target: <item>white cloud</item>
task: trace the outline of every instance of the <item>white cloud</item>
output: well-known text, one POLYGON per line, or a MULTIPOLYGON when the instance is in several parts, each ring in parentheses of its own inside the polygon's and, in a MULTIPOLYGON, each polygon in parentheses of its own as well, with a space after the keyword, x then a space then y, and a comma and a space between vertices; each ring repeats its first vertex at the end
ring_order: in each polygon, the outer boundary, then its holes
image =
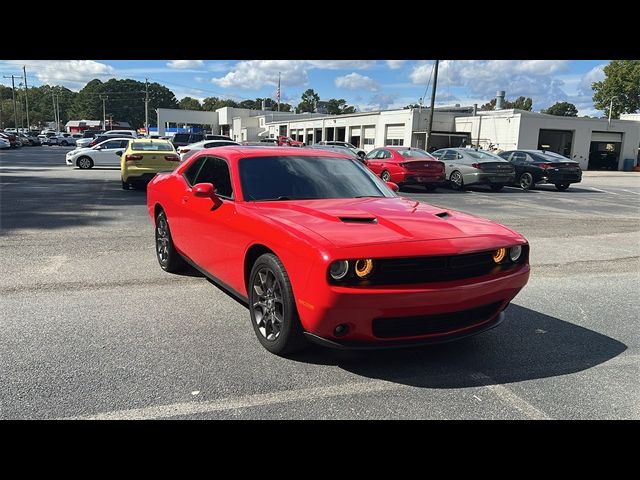
MULTIPOLYGON (((534 103, 534 110, 538 110, 558 101, 567 101, 569 97, 563 88, 564 82, 556 75, 568 69, 567 61, 561 60, 533 60, 521 61, 517 60, 465 61, 455 61, 445 60, 440 63, 438 81, 439 85, 445 85, 449 88, 461 87, 467 90, 470 96, 486 99, 483 103, 495 97, 496 91, 505 90, 507 99, 512 100, 520 96, 532 97, 534 103)), ((421 62, 414 67, 409 77, 415 85, 426 85, 432 71, 432 62, 421 62)))
POLYGON ((335 80, 335 84, 338 88, 342 88, 350 90, 362 90, 377 91, 379 88, 378 84, 371 78, 366 76, 361 75, 354 72, 344 76, 337 77, 335 80))
POLYGON ((203 83, 205 81, 204 77, 199 76, 195 76, 194 78, 194 82, 195 81, 199 83, 203 83))
POLYGON ((204 66, 204 60, 173 60, 166 63, 167 67, 174 69, 188 69, 199 68, 204 66))
POLYGON ((300 86, 308 84, 308 76, 304 61, 272 60, 251 60, 238 62, 231 71, 222 77, 211 79, 212 83, 224 88, 237 88, 257 90, 266 85, 277 85, 278 81, 278 73, 281 72, 281 81, 282 85, 293 86, 300 86))
POLYGON ((324 69, 354 69, 358 70, 371 68, 376 65, 376 60, 308 60, 307 63, 312 67, 324 69))
POLYGON ((278 73, 281 71, 282 85, 293 86, 304 86, 308 84, 308 71, 315 69, 345 69, 360 70, 374 67, 377 62, 370 60, 253 60, 239 62, 232 67, 224 68, 229 71, 226 75, 211 79, 213 83, 224 88, 260 89, 266 85, 277 85, 278 73))
POLYGON ((5 61, 5 64, 9 64, 21 69, 23 65, 26 65, 28 77, 36 77, 38 81, 44 84, 57 85, 61 85, 74 90, 80 89, 89 81, 95 78, 99 78, 105 80, 115 76, 115 70, 112 66, 102 63, 90 60, 47 60, 43 61, 33 60, 24 61, 20 60, 5 61))
POLYGON ((388 67, 388 68, 393 70, 401 68, 406 61, 404 60, 387 60, 386 63, 388 67))

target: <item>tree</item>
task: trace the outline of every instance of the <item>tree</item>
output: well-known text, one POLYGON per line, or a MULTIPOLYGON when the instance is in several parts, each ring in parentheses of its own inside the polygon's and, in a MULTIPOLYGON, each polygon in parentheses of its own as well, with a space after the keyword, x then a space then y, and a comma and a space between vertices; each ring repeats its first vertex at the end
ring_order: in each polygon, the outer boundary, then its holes
POLYGON ((297 108, 299 112, 307 112, 314 113, 316 110, 316 104, 320 99, 319 95, 315 93, 314 89, 307 89, 301 96, 302 101, 299 103, 297 108))
POLYGON ((192 97, 186 96, 179 101, 178 105, 180 109, 189 110, 197 110, 199 111, 203 109, 200 101, 192 97))
POLYGON ((332 99, 327 100, 327 113, 330 114, 340 115, 343 114, 355 113, 355 107, 346 105, 346 100, 342 99, 332 99))
POLYGON ((410 104, 402 108, 407 109, 413 109, 422 107, 419 105, 421 104, 413 103, 415 104, 410 104))
POLYGON ((238 107, 238 105, 235 101, 227 99, 221 99, 217 97, 206 97, 203 102, 203 109, 209 111, 214 111, 220 108, 227 107, 238 107))
MULTIPOLYGON (((514 102, 510 102, 506 98, 503 103, 503 109, 517 109, 531 111, 532 109, 533 102, 530 97, 526 97, 520 96, 514 102)), ((480 110, 485 111, 495 110, 496 102, 495 97, 492 100, 485 104, 481 105, 480 110)))
POLYGON ((541 110, 541 114, 542 113, 558 116, 573 117, 578 117, 578 111, 575 105, 571 103, 567 102, 557 102, 545 110, 541 110))
POLYGON ((618 118, 621 113, 634 113, 640 110, 640 60, 614 60, 604 67, 605 79, 602 81, 592 83, 594 107, 605 112, 606 117, 609 115, 609 109, 612 97, 618 97, 613 100, 612 114, 612 118, 618 118))

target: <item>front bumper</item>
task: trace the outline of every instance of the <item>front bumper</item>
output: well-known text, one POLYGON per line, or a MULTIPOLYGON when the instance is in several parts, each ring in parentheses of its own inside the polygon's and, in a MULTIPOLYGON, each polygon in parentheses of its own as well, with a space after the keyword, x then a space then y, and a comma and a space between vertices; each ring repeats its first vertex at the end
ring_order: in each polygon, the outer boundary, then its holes
POLYGON ((331 286, 306 292, 297 298, 298 312, 305 331, 312 340, 358 348, 362 343, 374 348, 394 347, 399 344, 432 343, 446 342, 483 331, 496 325, 502 320, 500 313, 527 283, 530 270, 528 263, 502 273, 467 279, 444 282, 413 285, 399 285, 375 287, 353 287, 331 286), (409 317, 444 317, 448 315, 460 317, 460 313, 480 308, 487 305, 494 305, 493 310, 485 315, 462 326, 452 324, 451 329, 440 327, 438 331, 421 334, 375 336, 374 321, 400 321, 409 317), (335 327, 343 324, 349 329, 345 335, 335 336, 335 327))

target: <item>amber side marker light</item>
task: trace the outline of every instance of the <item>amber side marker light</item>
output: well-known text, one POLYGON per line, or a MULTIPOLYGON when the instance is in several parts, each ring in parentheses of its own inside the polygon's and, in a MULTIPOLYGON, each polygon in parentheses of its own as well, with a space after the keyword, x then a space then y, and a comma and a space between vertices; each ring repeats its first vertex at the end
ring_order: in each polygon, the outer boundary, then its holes
POLYGON ((373 259, 358 259, 355 264, 355 272, 358 277, 363 278, 367 277, 372 272, 373 268, 373 259))
POLYGON ((506 248, 501 248, 497 250, 496 250, 493 255, 493 261, 497 264, 503 261, 506 255, 506 248))

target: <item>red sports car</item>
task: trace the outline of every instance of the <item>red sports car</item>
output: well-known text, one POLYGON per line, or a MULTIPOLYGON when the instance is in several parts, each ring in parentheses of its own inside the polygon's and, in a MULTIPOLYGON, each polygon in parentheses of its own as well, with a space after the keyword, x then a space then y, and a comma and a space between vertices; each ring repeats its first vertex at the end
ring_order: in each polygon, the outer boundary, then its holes
POLYGON ((439 186, 445 184, 445 164, 422 149, 407 147, 383 147, 372 150, 365 158, 365 164, 375 173, 387 182, 393 182, 399 185, 422 185, 429 191, 433 191, 439 186))
POLYGON ((154 223, 157 258, 163 270, 174 272, 189 263, 249 307, 251 322, 260 343, 271 352, 284 355, 305 345, 305 339, 338 348, 368 348, 448 341, 488 330, 504 320, 504 309, 529 280, 528 243, 522 235, 491 221, 396 196, 396 185, 383 182, 359 162, 340 153, 322 150, 239 146, 201 150, 170 173, 159 173, 148 185, 147 209, 154 223))

